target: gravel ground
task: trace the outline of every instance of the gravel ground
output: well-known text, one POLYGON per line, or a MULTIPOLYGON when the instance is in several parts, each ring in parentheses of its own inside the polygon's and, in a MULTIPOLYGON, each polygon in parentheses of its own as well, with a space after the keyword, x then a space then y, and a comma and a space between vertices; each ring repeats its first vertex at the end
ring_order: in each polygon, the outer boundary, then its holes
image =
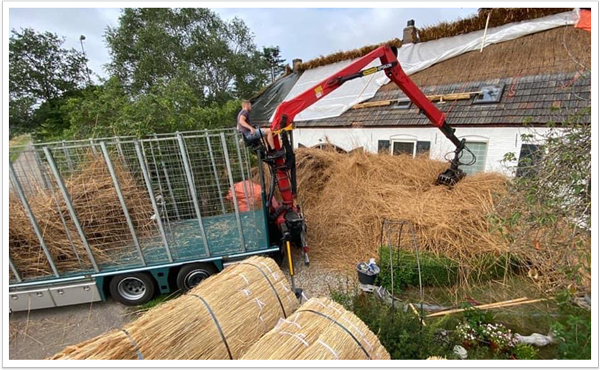
POLYGON ((17 312, 10 314, 9 325, 9 359, 43 359, 53 355, 69 345, 76 344, 101 334, 114 328, 120 328, 135 318, 134 310, 114 301, 102 302, 38 310, 17 312))
MULTIPOLYGON (((302 253, 301 249, 294 248, 293 254, 294 260, 294 269, 296 274, 294 280, 297 288, 301 288, 308 298, 317 297, 330 296, 330 289, 336 289, 345 287, 350 284, 354 284, 357 280, 355 275, 346 275, 338 272, 325 269, 320 266, 314 260, 308 268, 304 265, 302 253)), ((287 260, 284 260, 281 267, 284 272, 289 275, 289 269, 287 260)))

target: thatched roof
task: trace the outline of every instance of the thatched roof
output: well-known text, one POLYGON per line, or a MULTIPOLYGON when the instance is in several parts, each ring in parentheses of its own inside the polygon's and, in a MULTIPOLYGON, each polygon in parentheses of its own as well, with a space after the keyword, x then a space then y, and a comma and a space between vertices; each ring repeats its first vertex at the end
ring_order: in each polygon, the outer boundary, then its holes
MULTIPOLYGON (((418 30, 420 41, 425 42, 472 32, 484 29, 488 15, 491 11, 490 19, 488 27, 496 27, 510 23, 534 19, 572 10, 572 8, 498 8, 490 9, 483 8, 478 10, 477 14, 473 16, 451 22, 442 22, 436 25, 428 26, 418 30)), ((347 51, 341 51, 330 54, 326 56, 321 56, 303 63, 299 66, 300 70, 306 70, 346 60, 362 57, 381 45, 388 45, 397 47, 401 47, 402 41, 396 38, 376 45, 369 45, 359 48, 347 51)))
POLYGON ((518 22, 539 18, 565 12, 572 10, 572 8, 480 8, 477 14, 466 18, 460 19, 450 22, 442 22, 438 24, 424 27, 418 31, 421 42, 436 40, 442 38, 455 36, 481 30, 485 28, 488 15, 490 15, 488 27, 490 28, 504 25, 509 23, 518 22))
POLYGON ((402 44, 401 40, 397 38, 378 44, 364 46, 360 48, 347 51, 341 51, 324 56, 319 57, 300 64, 298 67, 301 70, 311 69, 330 64, 346 60, 359 58, 369 53, 379 47, 385 45, 393 46, 399 48, 402 44))
MULTIPOLYGON (((420 87, 435 85, 487 80, 512 76, 524 76, 571 72, 591 67, 591 33, 571 26, 566 26, 540 32, 509 41, 488 46, 482 52, 476 51, 469 52, 434 65, 424 70, 411 75, 411 79, 420 87)), ((396 84, 390 83, 380 89, 384 91, 397 89, 396 84)))

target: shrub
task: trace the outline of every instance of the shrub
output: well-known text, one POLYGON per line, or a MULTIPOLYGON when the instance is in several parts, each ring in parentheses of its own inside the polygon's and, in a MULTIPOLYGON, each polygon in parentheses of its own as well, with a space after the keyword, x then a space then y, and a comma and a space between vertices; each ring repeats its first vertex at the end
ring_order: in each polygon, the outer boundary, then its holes
MULTIPOLYGON (((431 253, 425 252, 420 252, 419 256, 421 268, 421 273, 423 286, 450 286, 456 283, 458 276, 458 263, 448 258, 441 256, 437 256, 431 253)), ((394 291, 397 292, 408 286, 419 286, 419 277, 417 260, 415 252, 393 250, 394 291)), ((391 272, 389 262, 389 247, 382 247, 380 251, 380 263, 381 271, 379 275, 379 283, 386 288, 391 290, 391 272)))
POLYGON ((424 359, 431 356, 437 356, 448 357, 452 355, 452 349, 449 342, 437 340, 435 334, 445 323, 444 319, 421 327, 420 320, 410 311, 405 312, 399 303, 394 309, 378 300, 374 296, 363 294, 353 295, 347 291, 332 291, 332 299, 351 310, 368 326, 371 331, 377 335, 382 345, 387 349, 392 359, 424 359))
POLYGON ((536 359, 538 356, 538 350, 532 346, 527 344, 520 343, 515 346, 514 353, 515 357, 520 360, 525 360, 536 359))

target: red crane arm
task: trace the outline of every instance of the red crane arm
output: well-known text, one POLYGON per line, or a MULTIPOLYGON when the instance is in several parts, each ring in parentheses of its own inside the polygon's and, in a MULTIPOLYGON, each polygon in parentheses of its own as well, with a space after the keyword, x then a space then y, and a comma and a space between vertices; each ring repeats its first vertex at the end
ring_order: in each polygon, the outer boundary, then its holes
MULTIPOLYGON (((335 74, 295 97, 280 104, 277 108, 270 128, 275 131, 283 128, 291 124, 297 114, 301 112, 339 87, 346 81, 345 77, 358 73, 375 59, 379 58, 382 65, 391 64, 393 65, 384 70, 388 78, 398 85, 398 86, 417 107, 424 113, 434 126, 441 128, 445 120, 444 116, 426 96, 421 91, 403 71, 392 48, 388 46, 382 46, 357 60, 335 74)), ((355 77, 361 77, 368 74, 363 74, 355 77)), ((372 73, 377 72, 375 69, 372 73)))
MULTIPOLYGON (((281 103, 277 108, 270 129, 276 134, 281 130, 292 125, 295 116, 342 85, 344 82, 384 70, 387 77, 397 85, 431 122, 433 126, 439 128, 444 134, 456 147, 456 153, 452 168, 458 172, 459 154, 464 145, 454 134, 454 130, 446 124, 444 115, 423 93, 403 71, 396 57, 397 50, 387 46, 382 46, 355 61, 343 69, 292 99, 281 103), (379 57, 382 65, 364 70, 362 69, 379 57)), ((284 170, 280 169, 277 172, 277 181, 284 206, 294 207, 293 200, 294 196, 289 179, 284 170)), ((281 144, 278 134, 274 136, 275 149, 281 149, 281 144)), ((275 161, 279 168, 284 168, 285 161, 282 157, 275 161)))
POLYGON ((369 75, 383 70, 388 78, 395 83, 431 122, 433 126, 439 128, 444 134, 456 147, 454 158, 451 162, 450 168, 438 176, 437 183, 452 186, 465 175, 459 168, 461 153, 465 144, 455 136, 454 131, 445 121, 445 116, 421 91, 403 71, 397 59, 397 49, 386 46, 381 46, 349 65, 332 76, 327 78, 296 97, 282 103, 277 108, 271 125, 275 149, 278 150, 285 146, 285 156, 277 156, 272 166, 283 204, 275 210, 271 203, 269 207, 277 225, 281 230, 285 240, 292 239, 304 249, 305 264, 308 264, 308 247, 305 236, 306 228, 301 210, 294 203, 296 182, 295 177, 295 157, 293 151, 290 129, 297 114, 331 93, 347 81, 369 75), (378 57, 381 62, 381 66, 363 69, 378 57))

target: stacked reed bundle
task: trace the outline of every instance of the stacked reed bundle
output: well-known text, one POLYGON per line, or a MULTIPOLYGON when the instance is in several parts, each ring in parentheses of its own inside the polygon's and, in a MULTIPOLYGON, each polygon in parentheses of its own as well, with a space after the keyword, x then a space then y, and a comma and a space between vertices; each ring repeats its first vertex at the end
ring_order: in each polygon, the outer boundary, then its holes
MULTIPOLYGON (((78 218, 96 260, 100 264, 111 261, 116 257, 113 251, 131 245, 131 236, 114 185, 103 157, 88 153, 83 163, 82 168, 64 181, 69 193, 78 218)), ((38 185, 30 183, 29 187, 37 187, 32 193, 27 195, 27 199, 41 231, 46 244, 59 272, 64 272, 91 267, 86 251, 68 211, 65 201, 54 183, 51 189, 45 189, 38 185), (65 221, 63 225, 61 214, 65 221)), ((9 199, 9 253, 23 277, 27 278, 48 275, 52 272, 23 206, 17 196, 11 192, 9 199)), ((112 161, 130 215, 138 236, 150 233, 155 227, 151 218, 153 211, 143 184, 139 184, 135 177, 118 161, 112 161)))
POLYGON ((120 330, 115 330, 78 345, 68 347, 51 358, 53 359, 237 359, 265 333, 272 329, 280 319, 290 315, 298 307, 298 302, 282 272, 273 260, 265 257, 251 257, 238 264, 230 265, 222 272, 212 276, 188 293, 176 299, 160 304, 120 330))
POLYGON ((447 167, 447 163, 428 159, 405 156, 376 155, 359 152, 344 154, 313 149, 298 149, 297 156, 299 196, 303 205, 309 230, 308 242, 311 247, 311 262, 325 268, 354 273, 357 261, 367 261, 378 254, 383 219, 411 221, 414 225, 420 249, 451 258, 459 263, 463 273, 469 273, 475 269, 482 255, 486 254, 494 256, 507 251, 507 244, 498 236, 491 233, 487 216, 494 211, 494 194, 500 195, 506 192, 506 178, 500 174, 484 173, 468 176, 451 189, 435 185, 438 174, 447 167))
POLYGON ((378 339, 359 318, 328 298, 312 298, 301 306, 295 313, 286 319, 281 319, 275 328, 268 332, 245 353, 242 359, 247 360, 267 359, 292 360, 325 360, 336 359, 347 360, 358 359, 389 360, 390 356, 378 339))

